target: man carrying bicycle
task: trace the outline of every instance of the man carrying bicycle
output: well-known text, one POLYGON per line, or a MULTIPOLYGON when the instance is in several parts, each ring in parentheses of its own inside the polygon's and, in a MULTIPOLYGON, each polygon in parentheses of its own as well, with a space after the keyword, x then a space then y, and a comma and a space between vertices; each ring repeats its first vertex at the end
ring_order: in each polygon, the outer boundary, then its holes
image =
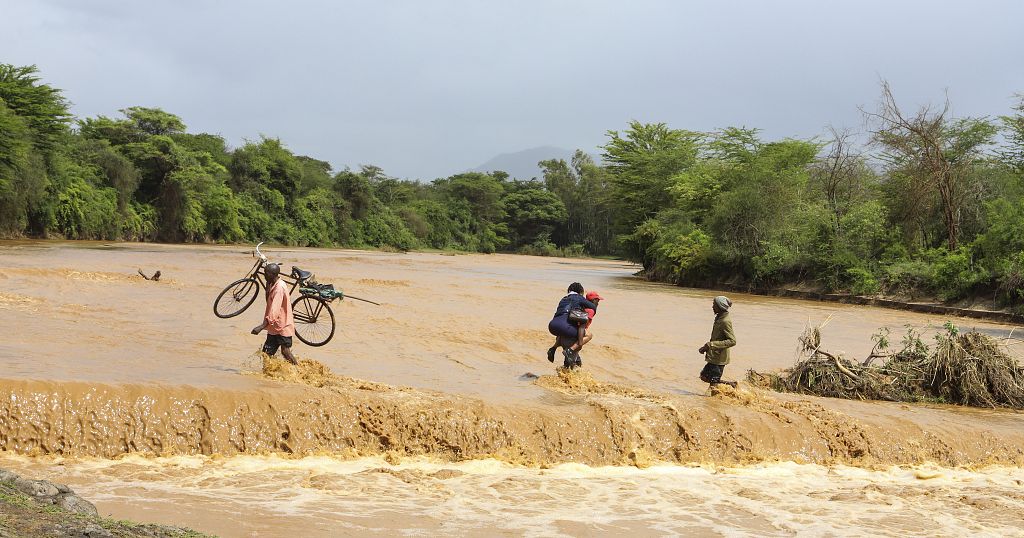
POLYGON ((266 328, 268 334, 262 350, 267 355, 275 355, 279 347, 285 359, 292 364, 298 364, 291 351, 293 337, 295 333, 295 324, 291 305, 289 301, 289 292, 283 279, 279 278, 280 268, 278 264, 270 263, 264 267, 264 275, 266 279, 267 301, 264 318, 262 324, 252 329, 252 334, 256 335, 266 328))

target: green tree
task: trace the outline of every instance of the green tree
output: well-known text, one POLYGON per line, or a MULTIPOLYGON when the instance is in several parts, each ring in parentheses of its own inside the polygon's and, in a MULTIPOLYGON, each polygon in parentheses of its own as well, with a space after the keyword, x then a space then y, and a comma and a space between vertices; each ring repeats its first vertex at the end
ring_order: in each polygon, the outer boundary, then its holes
POLYGON ((0 101, 0 168, 0 180, 13 178, 14 171, 25 162, 32 149, 31 131, 25 121, 0 101))
POLYGON ((818 144, 808 141, 787 140, 762 144, 753 152, 737 157, 731 166, 723 167, 719 183, 727 186, 717 198, 716 203, 709 216, 708 228, 718 240, 720 251, 731 257, 736 267, 743 267, 760 280, 773 280, 782 272, 789 271, 801 263, 810 240, 806 216, 808 211, 803 199, 809 176, 809 166, 819 150, 818 144))
POLYGON ((347 203, 350 217, 359 220, 365 218, 374 200, 373 190, 367 175, 372 177, 373 171, 364 169, 358 174, 347 170, 340 172, 335 176, 334 191, 347 203))
POLYGON ((866 113, 875 122, 874 140, 882 149, 882 157, 892 169, 908 179, 910 193, 933 192, 938 194, 947 247, 952 251, 958 249, 961 237, 962 214, 971 200, 974 167, 986 148, 991 144, 997 131, 996 127, 986 120, 974 118, 948 119, 949 103, 937 112, 926 106, 912 116, 905 115, 897 104, 888 83, 883 82, 881 104, 878 113, 866 113))
POLYGON ((551 237, 558 246, 564 247, 581 243, 590 254, 606 254, 611 252, 613 237, 613 197, 609 174, 605 169, 595 164, 589 154, 577 149, 569 163, 561 159, 546 160, 538 163, 542 170, 547 190, 557 195, 567 210, 565 225, 557 227, 551 237))
POLYGON ((871 198, 877 186, 877 176, 868 165, 867 160, 854 145, 854 135, 851 131, 829 128, 830 138, 827 144, 827 152, 811 164, 810 175, 811 194, 823 201, 831 217, 831 222, 836 235, 841 235, 843 230, 841 224, 844 215, 854 206, 871 198))
POLYGON ((516 182, 502 200, 507 213, 506 222, 509 232, 510 245, 515 248, 541 241, 547 241, 556 226, 565 222, 567 215, 565 205, 556 195, 544 189, 542 184, 531 181, 527 182, 516 182))
POLYGON ((745 180, 748 171, 745 167, 756 158, 763 144, 756 129, 729 127, 717 132, 704 135, 698 148, 700 155, 693 164, 680 171, 671 177, 668 192, 672 195, 674 205, 685 212, 689 220, 701 225, 705 225, 722 192, 730 190, 745 180))
POLYGON ((7 234, 17 233, 24 229, 27 224, 29 198, 33 197, 33 193, 39 193, 45 185, 45 177, 41 157, 36 153, 32 143, 31 132, 26 122, 0 101, 0 232, 7 234))
POLYGON ((47 195, 55 152, 68 134, 67 126, 70 119, 67 103, 58 89, 40 82, 35 66, 16 66, 0 63, 0 233, 13 234, 27 232, 43 235, 52 219, 52 202, 47 195))
POLYGON ((172 140, 181 147, 191 152, 200 154, 205 153, 209 155, 212 159, 224 168, 229 168, 232 156, 228 149, 226 142, 221 136, 204 133, 195 134, 183 132, 171 135, 172 140))
POLYGON ((1024 94, 1017 94, 1018 102, 1013 108, 1014 114, 1000 117, 1005 135, 1005 143, 999 154, 1002 160, 1020 174, 1024 174, 1024 94))
POLYGON ((0 101, 11 111, 22 119, 30 131, 34 146, 47 151, 57 144, 66 131, 71 118, 66 101, 59 90, 49 85, 40 83, 36 74, 38 70, 35 65, 18 67, 8 64, 0 64, 0 101))
POLYGON ((136 106, 120 110, 139 133, 152 136, 159 135, 171 135, 185 133, 186 127, 180 117, 157 108, 140 107, 136 106))
POLYGON ((335 212, 336 199, 328 189, 320 187, 299 198, 293 206, 292 217, 296 223, 299 236, 293 239, 296 243, 306 246, 329 246, 337 243, 338 231, 335 212))
POLYGON ((332 182, 332 167, 328 162, 319 160, 306 156, 296 156, 301 172, 299 183, 299 193, 306 194, 318 189, 330 189, 332 182))
POLYGON ((435 180, 432 185, 439 191, 442 198, 447 201, 451 213, 456 220, 461 222, 471 235, 471 239, 467 239, 465 245, 468 249, 484 252, 493 252, 507 245, 508 241, 506 236, 507 228, 503 221, 506 215, 504 204, 502 200, 505 190, 502 180, 493 175, 476 172, 468 172, 443 179, 435 180))
POLYGON ((279 139, 263 137, 259 142, 248 142, 233 153, 231 164, 228 168, 231 174, 231 186, 237 191, 244 191, 259 185, 281 193, 289 203, 301 193, 303 168, 300 162, 282 143, 279 139))
POLYGON ((491 175, 477 172, 470 172, 456 175, 444 180, 436 181, 435 185, 439 187, 451 198, 466 201, 474 217, 484 223, 493 223, 502 219, 505 215, 502 199, 504 192, 504 186, 500 180, 491 175))
POLYGON ((603 146, 604 151, 603 158, 607 165, 616 203, 618 221, 626 237, 627 254, 630 258, 647 263, 645 259, 647 245, 637 243, 633 233, 638 226, 672 203, 672 196, 668 189, 672 184, 672 178, 695 163, 700 135, 689 131, 669 129, 664 123, 648 124, 632 121, 625 133, 610 130, 607 134, 610 140, 603 146))
POLYGON ((81 140, 78 144, 80 151, 77 156, 81 160, 89 162, 99 167, 106 179, 106 183, 116 191, 118 210, 122 215, 126 214, 141 180, 141 175, 130 160, 112 147, 107 141, 81 140))

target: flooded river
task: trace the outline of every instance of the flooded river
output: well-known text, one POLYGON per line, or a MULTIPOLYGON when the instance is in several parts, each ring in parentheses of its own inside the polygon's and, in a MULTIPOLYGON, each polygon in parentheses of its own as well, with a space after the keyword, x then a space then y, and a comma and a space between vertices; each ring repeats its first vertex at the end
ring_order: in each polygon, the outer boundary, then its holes
MULTIPOLYGON (((13 322, 12 336, 1 341, 0 466, 67 483, 113 516, 187 525, 226 536, 327 536, 350 534, 558 535, 605 534, 845 535, 864 534, 1020 534, 1024 492, 1024 415, 1018 412, 834 400, 762 393, 751 389, 710 396, 696 375, 704 363, 696 351, 708 338, 713 292, 647 283, 631 275, 638 269, 624 262, 526 257, 267 248, 271 260, 313 271, 318 279, 382 306, 348 300, 334 304, 339 326, 332 342, 318 349, 295 344, 305 370, 267 375, 257 353, 263 338, 248 334, 262 315, 262 299, 240 316, 224 320, 213 316, 213 299, 226 284, 242 277, 254 262, 249 248, 54 242, 2 242, 0 246, 0 313, 13 322), (592 328, 595 340, 584 352, 585 375, 558 378, 543 354, 552 341, 545 328, 557 302, 573 280, 605 296, 592 328), (160 283, 139 278, 139 269, 163 272, 160 283)), ((806 324, 831 319, 821 335, 826 349, 860 359, 872 350, 871 335, 887 326, 895 343, 910 325, 928 334, 942 327, 944 317, 875 308, 731 294, 738 343, 726 377, 742 378, 746 369, 769 370, 793 364, 797 337, 806 324)), ((1014 327, 962 318, 957 324, 1005 337, 1014 327)))
POLYGON ((287 459, 271 456, 240 456, 219 460, 195 456, 152 459, 132 457, 115 460, 86 460, 63 465, 58 461, 0 457, 0 463, 73 483, 103 510, 154 520, 186 522, 226 536, 454 535, 489 536, 615 535, 620 536, 686 535, 693 536, 917 536, 1010 536, 1024 534, 1023 469, 993 468, 980 471, 951 470, 929 466, 875 470, 782 463, 734 468, 659 466, 643 469, 628 467, 590 467, 567 464, 544 470, 515 467, 490 459, 451 464, 417 460, 395 465, 378 458, 346 460, 324 457, 287 459))

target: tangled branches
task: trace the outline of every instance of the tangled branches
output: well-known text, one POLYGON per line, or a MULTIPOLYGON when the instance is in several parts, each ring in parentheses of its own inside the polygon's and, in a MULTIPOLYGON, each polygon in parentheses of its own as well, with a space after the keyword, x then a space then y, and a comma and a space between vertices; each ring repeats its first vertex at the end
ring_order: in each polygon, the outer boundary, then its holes
POLYGON ((1024 368, 1001 348, 993 338, 977 332, 960 333, 952 324, 946 324, 946 331, 937 335, 934 350, 923 343, 918 333, 910 329, 900 351, 886 355, 876 353, 889 345, 885 336, 876 337, 877 344, 870 357, 861 364, 821 349, 820 330, 822 326, 808 326, 800 338, 800 357, 795 365, 779 373, 760 373, 750 370, 747 376, 748 382, 778 391, 851 399, 868 399, 894 401, 928 401, 980 407, 1005 407, 1024 409, 1024 368), (881 366, 871 366, 871 361, 878 356, 888 357, 881 366))

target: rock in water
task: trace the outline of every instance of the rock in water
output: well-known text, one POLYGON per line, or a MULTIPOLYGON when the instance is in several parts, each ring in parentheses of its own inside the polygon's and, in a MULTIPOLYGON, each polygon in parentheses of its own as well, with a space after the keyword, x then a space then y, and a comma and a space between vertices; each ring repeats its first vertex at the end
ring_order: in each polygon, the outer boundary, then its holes
POLYGON ((12 538, 24 536, 52 536, 68 538, 112 538, 116 535, 134 538, 166 538, 184 536, 207 536, 184 528, 150 524, 141 525, 102 519, 92 503, 80 497, 66 485, 43 480, 33 480, 20 477, 17 473, 0 469, 0 520, 0 538, 12 538), (112 523, 113 532, 103 526, 112 523), (43 506, 32 506, 37 503, 43 506))
POLYGON ((72 492, 61 495, 57 504, 64 510, 85 515, 98 516, 99 514, 97 508, 90 502, 78 496, 72 492))
POLYGON ((41 480, 32 480, 20 478, 14 481, 15 487, 20 491, 41 501, 45 502, 46 498, 50 498, 54 497, 60 493, 57 487, 53 484, 47 481, 41 480))
POLYGON ((57 484, 44 480, 34 480, 22 478, 18 475, 12 472, 0 469, 0 481, 13 482, 14 487, 19 491, 27 495, 36 501, 43 504, 56 505, 67 511, 85 515, 98 516, 98 511, 92 503, 76 495, 72 489, 63 484, 57 484))
POLYGON ((441 469, 429 475, 432 477, 439 480, 445 480, 458 477, 465 474, 464 472, 456 469, 441 469))

